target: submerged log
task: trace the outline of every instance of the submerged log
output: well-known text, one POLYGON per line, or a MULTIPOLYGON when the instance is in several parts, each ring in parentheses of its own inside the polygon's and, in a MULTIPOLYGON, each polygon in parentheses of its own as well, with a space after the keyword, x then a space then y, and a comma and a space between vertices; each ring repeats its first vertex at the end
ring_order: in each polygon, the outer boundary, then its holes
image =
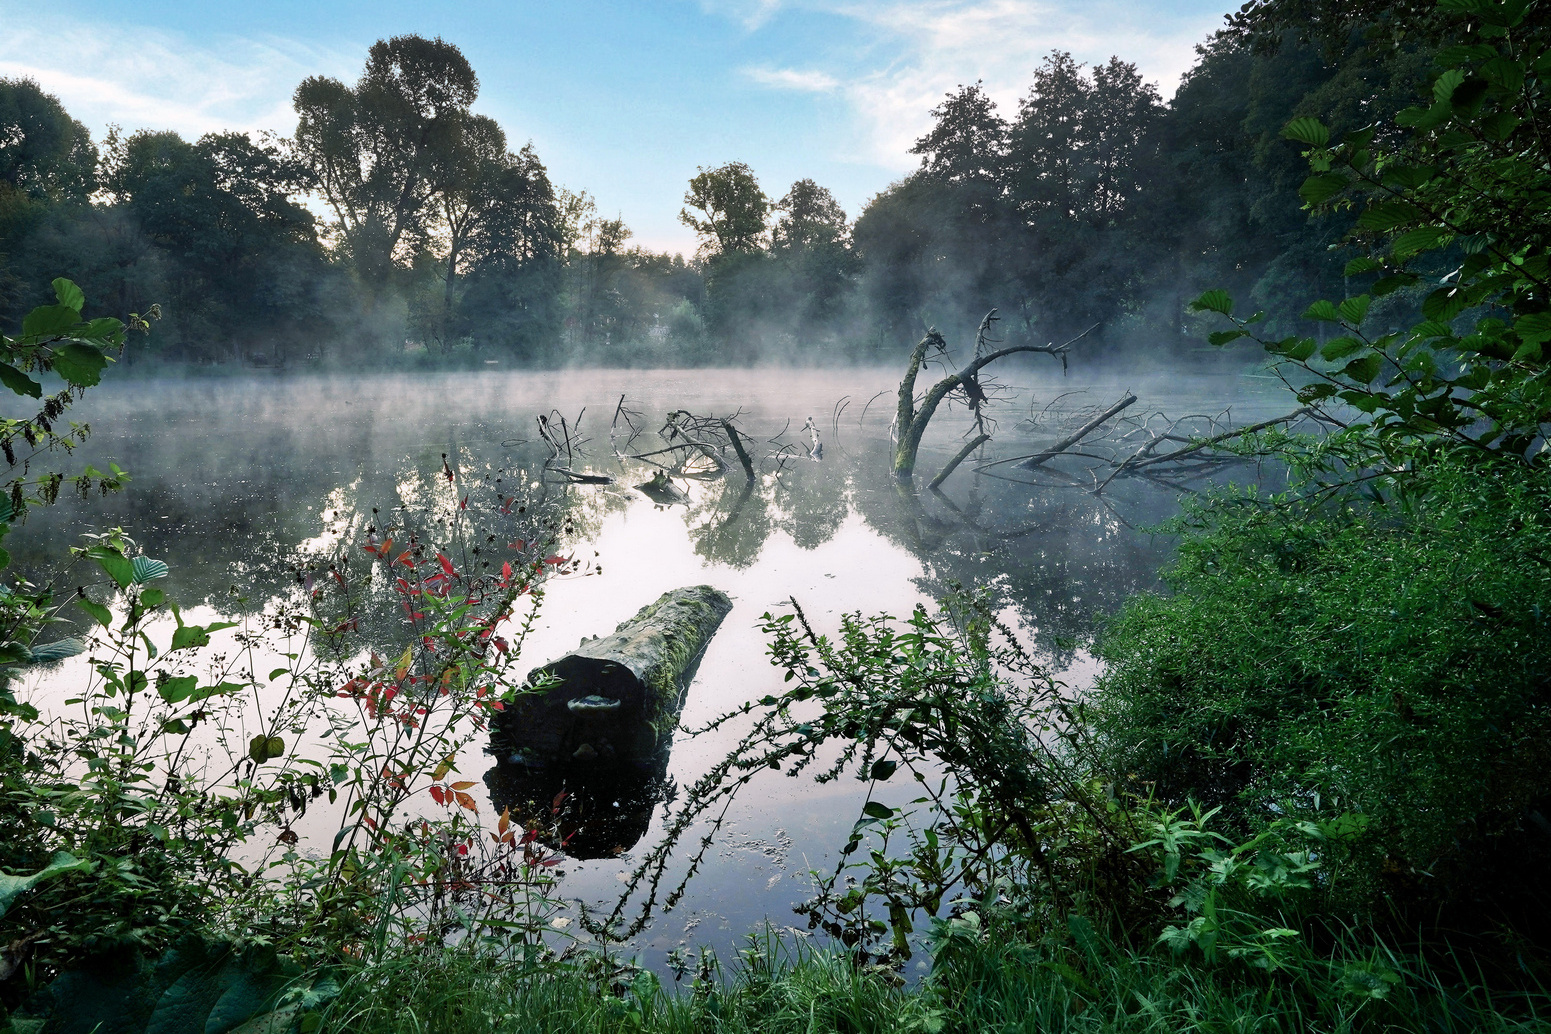
POLYGON ((649 764, 670 743, 687 689, 707 645, 732 606, 725 592, 703 585, 669 591, 603 638, 584 640, 578 650, 532 671, 528 680, 536 685, 548 678, 553 684, 523 696, 496 716, 496 755, 511 763, 539 766, 554 764, 592 766, 649 764))

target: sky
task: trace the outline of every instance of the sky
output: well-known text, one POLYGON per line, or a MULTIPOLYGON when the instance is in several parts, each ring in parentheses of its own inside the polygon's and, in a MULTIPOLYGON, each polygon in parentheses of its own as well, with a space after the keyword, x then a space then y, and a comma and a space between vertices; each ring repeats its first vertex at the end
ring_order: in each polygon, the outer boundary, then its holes
POLYGON ((639 246, 693 253, 695 236, 677 220, 688 180, 700 168, 745 161, 771 196, 779 198, 795 180, 808 177, 829 188, 850 215, 917 165, 908 148, 930 125, 929 110, 958 85, 980 81, 1009 116, 1045 54, 1061 48, 1088 65, 1116 55, 1135 64, 1167 99, 1194 58, 1194 50, 1238 3, 1204 0, 472 0, 460 3, 304 0, 0 0, 0 77, 33 77, 100 139, 108 126, 175 130, 192 139, 211 130, 293 130, 292 91, 302 78, 320 73, 354 83, 374 39, 403 34, 438 36, 460 47, 481 79, 475 110, 499 121, 514 149, 531 140, 556 185, 591 194, 603 216, 622 216, 639 246))

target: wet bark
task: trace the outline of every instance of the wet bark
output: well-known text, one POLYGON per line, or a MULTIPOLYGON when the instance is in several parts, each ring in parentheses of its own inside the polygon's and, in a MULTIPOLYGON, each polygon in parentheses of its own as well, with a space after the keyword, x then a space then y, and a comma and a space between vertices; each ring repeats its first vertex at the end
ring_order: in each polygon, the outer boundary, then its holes
POLYGON ((530 683, 552 680, 550 685, 523 696, 498 715, 495 726, 497 756, 511 762, 536 766, 555 764, 593 766, 649 764, 670 741, 687 689, 706 646, 733 605, 725 593, 706 585, 671 590, 605 637, 584 640, 577 650, 531 672, 530 683))

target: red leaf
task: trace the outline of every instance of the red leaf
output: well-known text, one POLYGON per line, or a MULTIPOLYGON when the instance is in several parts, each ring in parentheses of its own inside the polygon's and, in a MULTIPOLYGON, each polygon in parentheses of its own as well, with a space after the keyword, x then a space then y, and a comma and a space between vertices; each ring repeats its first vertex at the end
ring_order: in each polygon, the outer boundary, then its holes
POLYGON ((509 544, 508 548, 521 551, 526 548, 526 544, 525 540, 518 539, 510 543, 509 544))
POLYGON ((466 510, 468 502, 468 495, 465 495, 462 500, 460 504, 460 510, 466 510))
POLYGON ((437 558, 445 575, 450 579, 456 578, 457 575, 454 567, 448 558, 443 554, 438 553, 437 558))
POLYGON ((432 785, 429 789, 430 794, 437 804, 442 805, 446 804, 446 793, 443 787, 436 785, 432 785))
POLYGON ((544 563, 557 566, 567 562, 568 558, 558 555, 555 555, 545 558, 544 563))

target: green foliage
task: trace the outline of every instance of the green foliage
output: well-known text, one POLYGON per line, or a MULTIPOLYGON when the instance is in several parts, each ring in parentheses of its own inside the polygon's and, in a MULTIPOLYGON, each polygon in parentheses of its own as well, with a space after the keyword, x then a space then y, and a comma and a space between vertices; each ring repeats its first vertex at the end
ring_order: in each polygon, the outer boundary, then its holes
MULTIPOLYGON (((773 663, 784 670, 791 689, 744 705, 706 726, 707 732, 754 715, 754 724, 732 751, 692 788, 669 822, 663 840, 638 864, 612 914, 594 928, 616 937, 640 930, 648 915, 644 909, 631 926, 621 926, 630 895, 644 885, 650 907, 679 837, 701 816, 724 808, 765 768, 830 782, 851 774, 871 789, 832 872, 813 872, 820 893, 798 910, 865 959, 871 952, 898 963, 912 956, 915 928, 957 898, 1008 895, 1025 907, 1027 922, 1037 925, 1064 919, 1065 908, 1090 895, 1122 914, 1137 905, 1135 863, 1124 854, 1132 832, 1129 818, 1092 778, 1085 760, 1086 722, 1062 690, 983 606, 964 597, 937 618, 918 607, 906 622, 847 615, 836 640, 815 634, 795 601, 793 614, 763 617, 773 663)), ((712 842, 707 838, 689 858, 687 874, 664 900, 675 903, 712 842)))
POLYGON ((766 219, 773 207, 747 164, 732 162, 716 168, 701 168, 691 180, 683 200, 686 207, 680 210, 680 221, 700 235, 702 253, 706 255, 727 255, 758 250, 766 230, 766 219))
POLYGON ((1405 502, 1323 508, 1316 503, 1264 505, 1251 497, 1198 510, 1167 579, 1174 595, 1135 597, 1102 633, 1097 650, 1108 666, 1093 700, 1108 767, 1178 808, 1191 798, 1218 807, 1228 828, 1246 834, 1282 817, 1326 821, 1349 811, 1366 816, 1368 832, 1321 890, 1348 905, 1374 905, 1382 895, 1437 900, 1475 892, 1478 866, 1551 788, 1544 750, 1550 736, 1544 672, 1551 663, 1551 570, 1544 561, 1551 546, 1551 487, 1540 468, 1438 464, 1411 472, 1405 502))
POLYGON ((14 1030, 21 1031, 47 1030, 52 1034, 159 1034, 163 1032, 198 1030, 210 1034, 227 1034, 239 1030, 291 1031, 298 1024, 315 1027, 320 1011, 338 989, 328 976, 305 978, 296 963, 277 956, 273 949, 188 936, 159 958, 99 959, 89 966, 64 972, 10 1018, 14 1030))
POLYGON ((1310 305, 1303 318, 1337 324, 1342 335, 1318 349, 1313 338, 1259 336, 1245 319, 1233 318, 1224 291, 1207 292, 1192 307, 1230 317, 1243 335, 1255 337, 1281 368, 1295 370, 1299 398, 1310 405, 1339 400, 1359 412, 1356 427, 1376 463, 1401 463, 1421 450, 1446 447, 1540 463, 1543 426, 1551 419, 1551 376, 1541 348, 1551 335, 1546 293, 1551 273, 1546 227, 1550 214, 1543 116, 1545 62, 1542 33, 1523 3, 1476 1, 1443 8, 1460 20, 1460 42, 1437 53, 1441 67, 1425 106, 1407 108, 1394 117, 1398 132, 1374 126, 1342 135, 1338 144, 1323 122, 1306 116, 1288 123, 1282 135, 1305 145, 1311 174, 1300 191, 1311 209, 1357 212, 1349 242, 1369 252, 1347 264, 1347 276, 1375 277, 1367 293, 1310 305), (1375 299, 1398 294, 1418 295, 1421 319, 1405 330, 1369 316, 1375 299))

